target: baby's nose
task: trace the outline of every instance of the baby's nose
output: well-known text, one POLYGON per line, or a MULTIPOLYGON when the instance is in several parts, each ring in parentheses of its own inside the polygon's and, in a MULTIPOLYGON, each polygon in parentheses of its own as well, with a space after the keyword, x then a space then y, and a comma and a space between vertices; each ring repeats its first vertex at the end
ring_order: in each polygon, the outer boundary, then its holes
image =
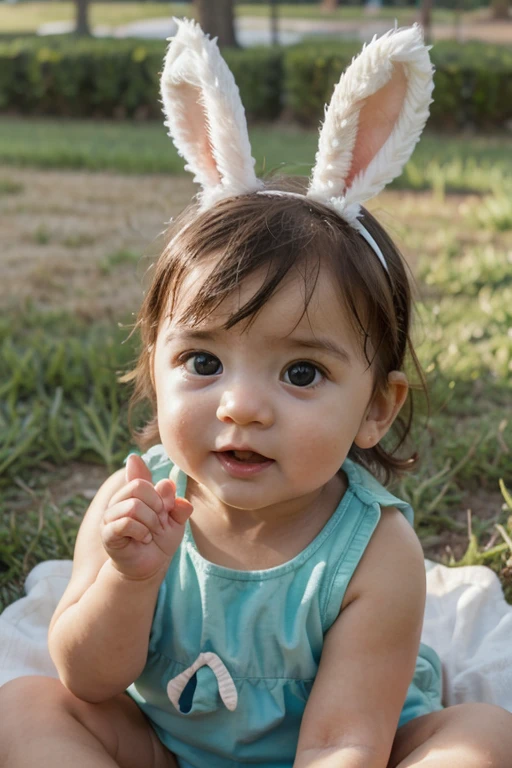
POLYGON ((217 417, 220 421, 228 423, 230 422, 242 425, 254 423, 269 427, 274 421, 274 410, 268 393, 260 386, 246 382, 231 387, 223 392, 217 411, 217 417))

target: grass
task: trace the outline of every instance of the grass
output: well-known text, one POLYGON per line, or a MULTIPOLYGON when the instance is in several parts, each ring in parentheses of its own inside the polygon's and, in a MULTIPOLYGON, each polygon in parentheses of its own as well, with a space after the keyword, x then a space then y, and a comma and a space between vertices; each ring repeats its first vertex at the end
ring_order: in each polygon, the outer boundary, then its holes
MULTIPOLYGON (((419 472, 401 482, 397 492, 410 499, 417 511, 417 529, 425 542, 434 541, 447 530, 464 537, 468 526, 459 516, 464 501, 486 489, 486 519, 473 518, 470 543, 464 555, 451 558, 452 564, 484 563, 504 575, 510 551, 497 526, 512 535, 510 455, 512 451, 512 421, 506 417, 512 393, 512 340, 509 329, 512 325, 512 288, 509 256, 498 249, 484 250, 462 246, 455 256, 450 244, 433 259, 429 257, 419 264, 419 275, 426 287, 426 297, 419 305, 418 351, 429 380, 433 410, 427 425, 420 418, 413 437, 424 459, 419 472)), ((101 323, 86 324, 69 315, 41 314, 29 307, 2 320, 0 326, 0 584, 0 599, 6 604, 21 594, 23 576, 40 559, 71 557, 73 539, 88 501, 78 494, 57 503, 49 487, 57 474, 75 461, 92 462, 113 471, 132 447, 127 428, 126 393, 117 381, 117 374, 131 365, 137 348, 126 327, 101 323)), ((106 263, 131 260, 130 252, 106 256, 106 263)), ((512 598, 512 584, 502 577, 508 598, 512 598)))
MULTIPOLYGON (((402 183, 410 189, 432 188, 433 194, 401 196, 395 232, 406 252, 421 254, 415 270, 421 289, 415 333, 417 350, 427 376, 431 395, 431 417, 420 414, 412 437, 423 461, 418 471, 400 482, 395 492, 410 500, 416 511, 416 524, 427 554, 442 550, 444 561, 453 564, 486 564, 499 573, 507 598, 512 602, 511 538, 512 534, 512 419, 509 415, 512 389, 512 224, 510 189, 512 155, 507 138, 453 138, 427 136, 419 145, 402 183), (451 190, 471 189, 480 193, 455 202, 448 195, 451 190)), ((127 425, 127 392, 118 382, 118 374, 132 365, 138 348, 126 325, 133 317, 84 321, 71 314, 43 311, 29 303, 0 316, 0 608, 21 595, 26 574, 40 560, 71 557, 75 534, 90 497, 72 483, 77 462, 87 473, 117 469, 132 446, 127 425), (71 490, 64 494, 55 490, 67 476, 71 490)), ((58 146, 86 140, 96 164, 115 147, 121 157, 129 157, 129 146, 149 145, 156 158, 164 156, 163 145, 172 156, 171 145, 160 126, 78 123, 3 120, 0 124, 0 147, 8 147, 7 137, 26 130, 25 138, 41 131, 48 139, 49 160, 58 159, 58 146)), ((286 149, 285 159, 311 163, 317 133, 255 127, 251 137, 260 168, 265 157, 269 168, 286 149)), ((98 264, 106 279, 121 269, 135 269, 140 255, 128 245, 107 251, 98 264)), ((33 230, 36 245, 61 241, 57 221, 33 230)), ((69 249, 88 246, 88 235, 66 232, 69 249)), ((4 173, 0 183, 14 196, 21 195, 20 182, 4 173)), ((145 414, 141 410, 134 418, 141 423, 145 414)), ((25 149, 24 163, 31 157, 25 149)))
POLYGON ((48 229, 44 225, 40 225, 33 234, 33 240, 36 244, 41 245, 48 245, 51 241, 51 234, 48 229))
POLYGON ((65 247, 70 248, 76 249, 85 247, 91 245, 95 242, 96 238, 92 235, 83 233, 74 233, 62 239, 62 243, 65 247))
POLYGON ((117 372, 128 365, 134 357, 133 346, 123 344, 128 331, 98 323, 91 326, 72 317, 57 314, 40 316, 25 309, 21 316, 3 319, 0 328, 1 403, 0 408, 0 489, 12 481, 14 472, 24 476, 31 462, 53 461, 96 460, 111 470, 122 460, 128 439, 125 394, 117 385, 117 372))
MULTIPOLYGON (((44 23, 59 21, 72 21, 75 16, 75 8, 73 2, 19 2, 11 5, 6 3, 0 4, 0 33, 33 33, 44 23)), ((90 8, 90 21, 92 25, 119 26, 139 20, 176 16, 193 16, 192 5, 182 3, 128 2, 118 2, 112 3, 92 2, 90 8)), ((308 6, 282 3, 278 8, 281 18, 293 18, 357 20, 365 17, 364 11, 356 7, 343 7, 330 14, 321 13, 317 5, 308 6)), ((371 19, 385 19, 393 22, 396 17, 399 24, 410 23, 416 18, 416 9, 383 7, 371 19)), ((254 5, 239 2, 236 9, 237 16, 268 17, 269 9, 267 5, 254 5)), ((439 23, 453 23, 454 13, 443 9, 433 9, 433 21, 439 23)), ((470 18, 475 12, 463 14, 465 18, 470 18)))
MULTIPOLYGON (((0 499, 0 598, 6 604, 21 594, 23 575, 41 559, 70 557, 74 538, 87 501, 79 494, 57 504, 48 486, 55 481, 55 472, 74 461, 93 462, 113 471, 132 447, 127 428, 126 393, 117 381, 117 374, 131 365, 137 349, 126 328, 98 323, 85 325, 71 316, 39 314, 31 309, 4 319, 0 326, 0 499)), ((428 375, 432 396, 432 413, 427 430, 421 419, 413 436, 423 457, 422 467, 414 476, 402 481, 398 492, 411 500, 417 512, 417 527, 422 538, 431 539, 448 528, 460 534, 466 527, 455 514, 466 496, 483 488, 497 492, 504 479, 502 503, 495 502, 493 514, 478 528, 476 519, 471 547, 459 562, 484 562, 500 572, 510 552, 503 541, 485 550, 497 524, 512 535, 510 497, 506 505, 506 484, 511 488, 512 423, 505 418, 511 397, 512 343, 508 330, 512 319, 512 289, 509 272, 496 266, 502 259, 478 259, 478 254, 453 256, 445 251, 429 268, 420 264, 420 274, 427 275, 431 298, 422 303, 419 354, 428 375), (453 274, 464 275, 456 288, 452 280, 453 274)))
POLYGON ((116 266, 130 264, 134 265, 138 263, 141 257, 140 253, 126 249, 122 249, 109 254, 101 261, 100 268, 103 274, 110 274, 116 266))
MULTIPOLYGON (((183 161, 178 155, 162 124, 152 123, 75 121, 58 119, 36 119, 4 117, 0 119, 0 165, 116 171, 126 173, 183 173, 183 161)), ((439 196, 447 192, 491 192, 507 185, 512 177, 512 136, 451 136, 427 133, 417 147, 401 178, 394 187, 414 190, 433 189, 439 196)), ((296 127, 273 124, 270 132, 267 126, 253 126, 249 132, 258 174, 281 168, 288 174, 307 175, 311 169, 318 141, 318 131, 307 131, 296 127)), ((508 220, 510 213, 503 194, 502 208, 494 214, 495 221, 508 220)))
POLYGON ((23 185, 8 178, 0 178, 0 196, 5 196, 18 194, 23 191, 23 185))

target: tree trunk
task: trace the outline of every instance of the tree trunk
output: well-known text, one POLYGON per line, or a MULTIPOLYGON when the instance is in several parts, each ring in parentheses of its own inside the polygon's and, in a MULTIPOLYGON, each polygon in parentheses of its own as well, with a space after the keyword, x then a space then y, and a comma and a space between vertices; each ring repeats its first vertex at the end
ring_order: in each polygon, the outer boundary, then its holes
POLYGON ((87 36, 91 34, 88 18, 88 4, 89 0, 76 0, 76 22, 75 33, 79 36, 87 36))
POLYGON ((425 42, 430 42, 431 34, 431 20, 432 4, 432 0, 421 0, 420 9, 420 16, 419 20, 421 25, 423 28, 425 42))
POLYGON ((338 6, 339 8, 340 2, 340 0, 322 0, 321 6, 321 10, 327 12, 331 11, 335 11, 338 6))
POLYGON ((234 0, 195 0, 200 24, 204 32, 218 38, 219 47, 236 47, 237 43, 235 35, 234 22, 234 0))
POLYGON ((278 12, 278 0, 270 0, 270 21, 271 43, 273 45, 279 45, 279 35, 278 12))
POLYGON ((504 20, 509 19, 509 10, 510 4, 509 0, 492 0, 491 5, 491 18, 499 20, 504 20))

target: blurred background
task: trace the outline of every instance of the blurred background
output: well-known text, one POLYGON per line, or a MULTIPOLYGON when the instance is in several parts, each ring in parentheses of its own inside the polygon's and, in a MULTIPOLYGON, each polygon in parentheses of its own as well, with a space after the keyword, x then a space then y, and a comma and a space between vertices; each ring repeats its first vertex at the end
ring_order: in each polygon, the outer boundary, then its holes
MULTIPOLYGON (((402 249, 414 279, 417 308, 414 339, 430 387, 430 412, 420 399, 413 446, 422 456, 421 468, 393 489, 410 500, 416 511, 416 527, 428 557, 450 565, 485 563, 499 574, 508 599, 512 599, 512 9, 511 0, 367 0, 312 0, 241 3, 228 0, 182 2, 2 1, 0 11, 0 609, 21 595, 26 574, 40 560, 71 557, 78 524, 99 485, 133 447, 126 414, 130 391, 117 380, 135 361, 138 339, 130 333, 142 296, 146 274, 157 253, 166 223, 189 202, 196 190, 164 129, 158 93, 158 80, 167 39, 175 30, 174 17, 195 17, 219 43, 238 84, 247 114, 257 172, 308 175, 313 162, 323 110, 342 71, 365 42, 397 24, 422 23, 436 71, 434 101, 428 126, 402 176, 369 205, 402 249)), ((139 424, 146 414, 140 409, 133 418, 139 424)))

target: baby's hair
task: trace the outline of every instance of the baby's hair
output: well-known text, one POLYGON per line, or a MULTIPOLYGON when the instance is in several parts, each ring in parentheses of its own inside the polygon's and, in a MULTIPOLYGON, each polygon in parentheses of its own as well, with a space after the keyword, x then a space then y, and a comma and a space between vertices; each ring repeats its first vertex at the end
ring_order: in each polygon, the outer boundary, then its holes
MULTIPOLYGON (((142 451, 159 442, 155 394, 152 382, 152 354, 160 325, 165 316, 174 317, 176 302, 183 282, 190 270, 202 264, 206 267, 204 281, 198 284, 196 293, 179 317, 179 321, 194 326, 206 320, 224 300, 238 290, 245 279, 257 272, 265 275, 261 288, 223 324, 226 330, 243 323, 242 331, 249 326, 289 273, 294 270, 304 282, 304 309, 306 314, 321 268, 330 269, 339 291, 340 303, 360 341, 361 350, 374 373, 374 392, 386 390, 388 372, 395 370, 402 371, 411 364, 420 380, 414 388, 426 391, 425 380, 410 338, 411 316, 413 305, 408 275, 401 254, 380 224, 365 208, 361 221, 380 248, 388 266, 387 273, 373 250, 355 229, 330 208, 314 200, 289 196, 270 196, 253 192, 220 201, 206 211, 198 212, 196 206, 189 206, 167 230, 165 247, 153 268, 152 280, 140 310, 136 326, 140 329, 142 346, 136 368, 122 379, 135 382, 130 408, 142 401, 150 401, 152 417, 143 429, 133 434, 142 451)), ((367 449, 352 446, 349 456, 385 482, 417 466, 418 455, 400 458, 397 454, 411 431, 414 407, 410 394, 403 412, 393 424, 395 443, 391 449, 380 445, 367 449)), ((292 182, 278 187, 291 189, 292 182)))

